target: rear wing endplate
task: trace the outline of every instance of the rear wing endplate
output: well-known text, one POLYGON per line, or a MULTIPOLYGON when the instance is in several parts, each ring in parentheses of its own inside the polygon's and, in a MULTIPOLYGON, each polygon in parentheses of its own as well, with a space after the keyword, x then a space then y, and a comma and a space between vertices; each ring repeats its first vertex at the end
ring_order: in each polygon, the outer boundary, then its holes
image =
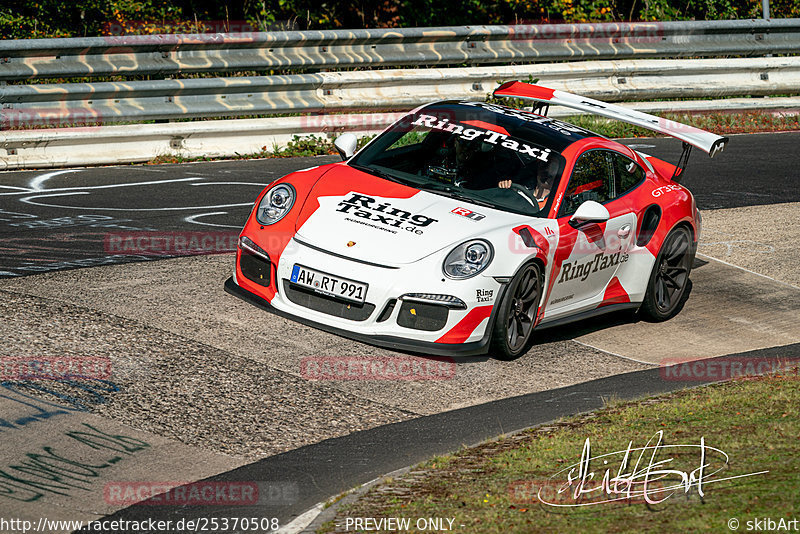
POLYGON ((723 150, 729 139, 698 128, 630 109, 562 91, 552 89, 537 85, 514 81, 502 84, 494 93, 495 97, 508 97, 532 100, 549 105, 559 105, 625 122, 673 137, 700 149, 707 153, 712 157, 723 150))

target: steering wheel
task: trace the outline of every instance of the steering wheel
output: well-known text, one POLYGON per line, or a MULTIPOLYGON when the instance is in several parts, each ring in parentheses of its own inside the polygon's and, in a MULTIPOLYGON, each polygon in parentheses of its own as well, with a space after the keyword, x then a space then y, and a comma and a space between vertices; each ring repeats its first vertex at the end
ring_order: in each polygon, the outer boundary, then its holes
POLYGON ((540 210, 538 200, 529 189, 516 183, 512 183, 509 189, 513 189, 517 191, 534 207, 538 210, 540 210))

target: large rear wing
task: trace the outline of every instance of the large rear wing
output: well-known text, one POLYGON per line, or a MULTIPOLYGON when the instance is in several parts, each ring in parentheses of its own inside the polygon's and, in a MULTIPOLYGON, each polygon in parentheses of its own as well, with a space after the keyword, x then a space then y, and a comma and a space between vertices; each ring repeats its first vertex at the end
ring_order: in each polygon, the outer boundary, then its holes
POLYGON ((566 92, 526 83, 514 81, 505 83, 493 92, 496 97, 509 97, 533 100, 549 105, 559 105, 625 122, 674 137, 702 150, 712 157, 723 150, 729 139, 694 127, 648 114, 566 92))

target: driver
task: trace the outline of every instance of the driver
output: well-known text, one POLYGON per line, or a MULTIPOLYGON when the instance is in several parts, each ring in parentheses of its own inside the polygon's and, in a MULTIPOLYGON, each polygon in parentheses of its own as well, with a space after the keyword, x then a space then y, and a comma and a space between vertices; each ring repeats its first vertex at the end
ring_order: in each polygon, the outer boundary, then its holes
MULTIPOLYGON (((528 189, 537 202, 540 209, 544 208, 555 183, 555 180, 558 174, 559 163, 556 159, 550 161, 537 166, 535 183, 515 182, 520 185, 528 189)), ((501 179, 496 187, 503 188, 510 188, 515 181, 508 179, 501 179)))
POLYGON ((458 178, 455 185, 472 189, 487 189, 493 187, 510 188, 513 182, 510 178, 500 178, 497 183, 487 183, 486 177, 494 175, 509 176, 514 174, 506 161, 502 161, 495 157, 493 151, 496 147, 481 140, 468 141, 456 135, 453 139, 453 152, 458 178))
POLYGON ((552 159, 545 164, 537 166, 537 181, 536 186, 532 189, 534 195, 540 203, 546 202, 547 199, 551 192, 558 173, 559 163, 557 159, 552 159))

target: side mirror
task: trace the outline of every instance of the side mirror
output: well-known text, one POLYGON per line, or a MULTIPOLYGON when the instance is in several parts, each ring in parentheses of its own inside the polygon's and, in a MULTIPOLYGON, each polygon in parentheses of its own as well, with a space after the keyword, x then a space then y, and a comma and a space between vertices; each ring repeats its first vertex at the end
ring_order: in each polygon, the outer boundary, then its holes
POLYGON ((569 223, 572 227, 577 228, 588 223, 599 223, 608 221, 610 217, 608 210, 601 204, 595 201, 587 200, 581 204, 570 219, 569 223))
POLYGON ((344 133, 335 139, 334 144, 342 160, 346 160, 353 156, 357 148, 357 137, 352 133, 344 133))

